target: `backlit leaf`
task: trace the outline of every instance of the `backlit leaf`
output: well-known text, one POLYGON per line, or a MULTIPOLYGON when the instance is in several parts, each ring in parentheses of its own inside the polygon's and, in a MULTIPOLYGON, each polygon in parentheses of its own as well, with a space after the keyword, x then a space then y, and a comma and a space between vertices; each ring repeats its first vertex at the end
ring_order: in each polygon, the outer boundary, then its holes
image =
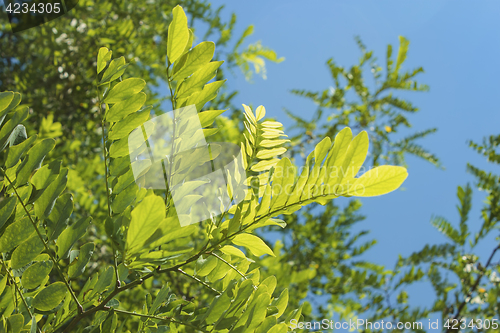
POLYGON ((254 235, 248 234, 237 234, 232 241, 236 245, 243 246, 247 248, 256 256, 260 256, 264 254, 268 254, 272 256, 275 256, 272 250, 267 246, 263 240, 258 237, 254 235))
POLYGON ((114 86, 106 97, 104 101, 106 103, 113 104, 127 99, 131 96, 138 93, 143 89, 146 84, 144 80, 137 78, 131 78, 123 80, 114 86))

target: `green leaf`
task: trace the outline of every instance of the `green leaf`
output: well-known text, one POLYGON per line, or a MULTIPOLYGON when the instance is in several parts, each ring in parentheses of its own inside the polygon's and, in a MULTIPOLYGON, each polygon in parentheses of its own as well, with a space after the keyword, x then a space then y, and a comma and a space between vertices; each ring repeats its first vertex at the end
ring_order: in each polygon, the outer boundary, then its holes
POLYGON ((6 286, 7 280, 7 275, 5 275, 0 281, 0 294, 1 296, 6 286))
POLYGON ((111 82, 115 80, 123 74, 128 66, 128 63, 127 65, 125 59, 122 55, 122 57, 112 60, 108 68, 104 73, 100 82, 100 84, 106 83, 107 82, 111 82))
POLYGON ((264 254, 268 254, 272 256, 275 256, 272 250, 267 246, 263 240, 258 237, 254 235, 248 234, 237 234, 232 241, 235 245, 247 247, 255 256, 260 256, 264 254))
POLYGON ((141 125, 148 120, 150 113, 150 109, 146 108, 145 110, 133 113, 129 115, 125 118, 116 123, 112 128, 108 136, 110 140, 117 140, 122 138, 126 136, 134 129, 141 125))
POLYGON ((279 298, 273 300, 271 304, 271 306, 275 306, 278 308, 278 312, 275 316, 279 318, 285 311, 288 305, 288 301, 289 297, 288 289, 284 289, 281 293, 279 297, 279 298))
POLYGON ((162 198, 154 195, 151 195, 144 198, 131 213, 132 217, 130 223, 127 234, 126 243, 126 248, 128 253, 134 253, 141 249, 145 244, 149 237, 153 235, 159 224, 165 217, 165 206, 162 198))
POLYGON ((382 195, 395 190, 400 187, 408 175, 407 171, 404 167, 384 165, 372 169, 363 174, 361 177, 357 178, 348 190, 348 194, 359 197, 366 197, 382 195))
POLYGON ((95 294, 99 294, 107 290, 113 283, 115 278, 115 273, 114 268, 115 267, 111 266, 106 269, 106 270, 99 278, 90 295, 91 296, 95 294))
POLYGON ((362 131, 353 139, 348 148, 340 171, 341 175, 341 182, 343 183, 354 178, 363 164, 365 159, 368 152, 369 141, 368 140, 368 135, 366 131, 362 131))
POLYGON ((220 250, 222 253, 237 257, 244 258, 246 258, 245 254, 239 249, 233 246, 229 245, 226 245, 221 248, 220 249, 220 250))
POLYGON ((30 333, 36 333, 37 331, 37 325, 36 316, 32 316, 31 324, 30 333))
POLYGON ((37 137, 37 135, 35 134, 24 141, 16 145, 9 147, 7 154, 7 158, 5 164, 5 168, 10 168, 16 165, 21 157, 28 148, 36 141, 37 137))
POLYGON ((215 118, 227 110, 209 110, 202 112, 198 113, 198 114, 200 121, 201 127, 204 128, 211 125, 214 122, 215 118))
POLYGON ((65 193, 58 198, 51 213, 45 221, 47 225, 47 231, 48 241, 53 240, 58 238, 62 231, 66 228, 68 219, 73 211, 73 196, 69 193, 65 193))
POLYGON ((17 203, 17 198, 13 196, 5 198, 0 202, 0 230, 3 226, 13 213, 17 203))
POLYGON ((44 248, 44 245, 36 233, 22 243, 13 251, 11 259, 11 267, 14 269, 18 269, 30 263, 33 259, 37 257, 44 248))
MULTIPOLYGON (((16 92, 15 91, 14 96, 7 107, 2 110, 2 108, 0 108, 0 119, 15 108, 17 106, 21 103, 21 94, 16 92)), ((0 124, 2 123, 0 120, 0 124)))
POLYGON ((127 187, 127 188, 120 192, 118 194, 113 200, 112 204, 111 205, 112 211, 115 213, 120 213, 122 212, 135 200, 138 189, 138 188, 137 184, 133 183, 127 187))
POLYGON ((215 98, 220 87, 224 84, 225 80, 220 81, 216 81, 208 84, 203 87, 203 90, 190 96, 188 100, 186 105, 190 105, 195 104, 196 106, 196 110, 201 110, 205 104, 215 98))
POLYGON ((110 157, 114 158, 118 158, 124 156, 130 155, 128 141, 128 137, 118 140, 113 142, 110 148, 109 153, 110 157))
POLYGON ((337 184, 342 174, 340 169, 344 160, 345 155, 349 146, 352 141, 352 132, 350 128, 346 127, 337 134, 335 138, 333 147, 328 154, 326 161, 326 174, 325 183, 332 185, 337 184))
MULTIPOLYGON (((257 107, 256 111, 256 120, 258 121, 264 118, 266 113, 265 107, 261 105, 262 106, 257 107)), ((277 127, 282 127, 282 125, 280 124, 282 123, 278 123, 280 126, 277 127)))
POLYGON ((57 307, 65 297, 67 292, 66 285, 62 282, 55 282, 42 290, 37 294, 33 300, 33 307, 41 311, 49 311, 57 307))
POLYGON ((19 221, 17 221, 8 226, 3 234, 0 238, 0 252, 5 252, 9 251, 30 237, 35 231, 35 230, 29 218, 25 217, 19 221))
POLYGON ((69 252, 78 239, 79 239, 85 235, 88 225, 90 224, 91 218, 89 217, 86 218, 84 217, 77 222, 66 228, 61 234, 58 239, 57 244, 58 246, 57 251, 57 255, 61 258, 67 258, 69 252))
POLYGON ((275 316, 272 316, 265 318, 265 320, 259 325, 255 331, 255 333, 268 333, 268 332, 271 328, 277 324, 277 320, 275 316))
POLYGON ((28 152, 27 156, 21 163, 18 167, 16 173, 16 183, 18 186, 24 184, 28 181, 31 174, 34 170, 39 168, 43 160, 48 153, 54 148, 55 144, 55 140, 51 138, 43 140, 32 147, 28 152))
POLYGON ((280 323, 270 329, 267 333, 286 333, 288 332, 288 328, 287 324, 283 323, 280 323))
POLYGON ((205 65, 201 68, 197 70, 194 74, 185 80, 180 87, 176 95, 177 99, 187 98, 192 94, 196 92, 201 91, 204 85, 209 81, 214 78, 216 74, 216 70, 220 67, 223 61, 217 61, 215 62, 211 62, 205 65))
POLYGON ((143 79, 135 78, 131 78, 123 80, 114 86, 106 97, 104 102, 110 104, 116 103, 128 99, 132 95, 139 93, 144 87, 146 83, 143 79))
POLYGON ((94 243, 90 242, 85 244, 81 247, 79 251, 78 258, 73 262, 71 264, 68 269, 68 275, 71 279, 79 276, 83 274, 85 270, 86 266, 90 259, 93 253, 94 249, 94 243))
POLYGON ((433 217, 430 223, 444 235, 454 242, 459 244, 461 240, 460 235, 460 234, 445 218, 441 217, 433 217))
POLYGON ((35 202, 35 213, 39 219, 44 219, 49 216, 59 195, 66 189, 68 169, 64 168, 54 181, 46 188, 41 196, 35 202))
POLYGON ((211 61, 214 55, 215 49, 215 44, 212 42, 202 42, 196 46, 191 50, 180 58, 174 66, 172 80, 181 80, 191 75, 203 66, 211 61))
POLYGON ((170 290, 170 289, 167 285, 163 285, 159 292, 158 293, 153 303, 148 312, 149 316, 155 313, 156 311, 160 306, 166 299, 169 294, 170 290))
POLYGON ((105 321, 102 323, 100 332, 115 332, 115 330, 117 326, 118 323, 117 314, 113 312, 110 312, 105 321))
POLYGON ((269 160, 264 160, 259 162, 251 167, 251 170, 256 172, 265 171, 270 169, 277 164, 280 160, 278 159, 271 159, 269 160))
POLYGON ((9 147, 15 146, 16 145, 26 140, 27 139, 27 135, 25 126, 21 124, 20 124, 16 126, 12 132, 9 137, 8 142, 9 147))
POLYGON ((285 139, 280 139, 276 140, 262 140, 259 144, 260 147, 269 148, 275 147, 283 144, 290 141, 291 140, 285 139))
POLYGON ((11 333, 20 333, 24 325, 24 316, 21 314, 14 314, 7 319, 8 323, 8 332, 11 333))
POLYGON ((260 150, 257 152, 256 157, 260 159, 266 159, 275 157, 284 153, 288 150, 287 149, 283 147, 279 147, 279 148, 270 149, 266 149, 260 150))
MULTIPOLYGON (((62 162, 59 160, 54 160, 38 169, 31 179, 31 183, 33 184, 35 188, 41 195, 46 188, 55 180, 61 171, 61 166, 62 162)), ((35 200, 39 198, 36 196, 35 200)))
POLYGON ((182 7, 178 5, 173 9, 173 19, 169 26, 168 30, 167 49, 167 55, 169 63, 174 63, 183 53, 189 40, 189 32, 187 24, 187 18, 182 7))
POLYGON ((146 95, 143 91, 133 95, 129 97, 125 100, 115 104, 107 111, 106 116, 106 120, 110 122, 116 122, 124 118, 130 114, 139 110, 144 104, 146 100, 146 95))
POLYGON ((0 151, 6 148, 6 147, 9 142, 11 135, 19 124, 27 118, 29 107, 22 107, 15 112, 9 120, 1 127, 0 132, 0 151))
POLYGON ((53 262, 49 260, 45 261, 39 261, 35 263, 26 269, 22 276, 22 280, 21 280, 23 288, 32 289, 38 287, 45 279, 49 274, 53 267, 53 262))
POLYGON ((217 266, 217 258, 211 255, 210 254, 207 258, 203 258, 201 255, 196 262, 195 273, 195 275, 203 277, 206 276, 211 273, 213 269, 217 266))
POLYGON ((0 95, 0 114, 2 114, 1 112, 7 108, 12 101, 14 97, 14 92, 7 91, 9 92, 1 92, 0 95))
POLYGON ((105 47, 101 47, 99 50, 98 54, 97 67, 97 74, 99 74, 106 66, 107 62, 111 59, 112 53, 109 49, 105 47))

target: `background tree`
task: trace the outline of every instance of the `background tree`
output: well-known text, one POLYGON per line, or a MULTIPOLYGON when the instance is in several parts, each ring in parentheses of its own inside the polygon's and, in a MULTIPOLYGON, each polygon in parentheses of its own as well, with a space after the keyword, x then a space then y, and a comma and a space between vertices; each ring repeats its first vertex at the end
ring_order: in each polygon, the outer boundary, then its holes
MULTIPOLYGON (((180 111, 173 112, 174 135, 171 154, 160 157, 165 182, 177 181, 179 186, 165 183, 165 190, 140 186, 149 176, 150 165, 141 169, 140 177, 133 172, 147 160, 130 158, 136 149, 149 151, 151 164, 161 144, 152 145, 151 126, 152 106, 145 106, 144 79, 124 76, 127 65, 123 57, 113 57, 113 52, 104 46, 98 50, 94 82, 101 135, 105 216, 97 209, 101 200, 92 200, 87 217, 74 210, 74 202, 85 197, 71 195, 69 172, 57 154, 49 155, 55 146, 54 138, 39 138, 37 134, 30 135, 22 123, 28 117, 29 107, 21 103, 21 93, 7 92, 0 93, 0 134, 2 187, 0 245, 2 273, 0 288, 1 329, 9 331, 80 332, 164 331, 283 332, 288 330, 287 323, 300 317, 301 309, 287 309, 288 295, 286 288, 278 294, 276 276, 261 280, 259 267, 249 267, 253 261, 244 252, 258 256, 275 254, 262 239, 252 234, 255 229, 271 225, 284 226, 284 222, 276 218, 283 214, 288 215, 313 202, 324 204, 341 196, 373 196, 385 194, 398 188, 408 175, 404 167, 382 166, 355 178, 366 157, 369 137, 364 131, 354 137, 349 127, 340 131, 333 142, 329 137, 322 140, 309 155, 300 173, 287 157, 278 158, 284 153, 282 123, 265 120, 265 110, 262 106, 253 111, 245 105, 245 138, 236 161, 245 171, 228 170, 224 185, 216 190, 222 203, 225 195, 233 199, 233 192, 245 185, 249 187, 227 212, 223 205, 200 223, 188 225, 196 214, 191 208, 202 196, 183 196, 184 205, 174 204, 175 192, 200 186, 199 181, 189 179, 184 172, 207 163, 215 164, 222 148, 212 145, 208 160, 199 157, 199 144, 190 136, 176 138, 175 126, 183 129, 194 122, 184 107, 194 105, 197 111, 216 97, 223 80, 211 81, 222 62, 213 60, 215 46, 213 42, 204 42, 194 45, 183 8, 176 6, 168 29, 166 70, 172 108, 180 111), (100 256, 100 271, 87 277, 83 275, 96 249, 97 242, 111 249, 111 259, 107 266, 100 256), (173 273, 190 279, 189 288, 184 289, 173 273), (143 140, 141 145, 129 139, 138 133, 143 140), (167 275, 172 289, 163 279, 167 275)), ((203 129, 204 137, 218 132, 212 123, 222 111, 209 110, 194 114, 203 129)), ((215 196, 211 190, 206 196, 215 196)))

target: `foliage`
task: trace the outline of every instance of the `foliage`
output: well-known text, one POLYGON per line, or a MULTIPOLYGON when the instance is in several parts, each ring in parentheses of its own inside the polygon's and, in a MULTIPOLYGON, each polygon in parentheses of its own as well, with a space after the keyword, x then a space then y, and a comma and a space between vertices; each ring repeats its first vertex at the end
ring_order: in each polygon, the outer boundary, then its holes
MULTIPOLYGON (((92 138, 103 145, 94 162, 103 164, 104 176, 96 180, 104 190, 104 197, 73 195, 71 181, 82 177, 70 172, 57 152, 54 139, 41 133, 28 136, 25 125, 29 107, 21 104, 21 94, 7 91, 0 94, 0 134, 2 189, 4 196, 0 202, 0 246, 2 269, 0 288, 1 329, 17 332, 124 332, 129 331, 152 332, 286 332, 289 321, 300 317, 302 309, 291 309, 288 305, 288 289, 276 290, 278 282, 275 276, 261 277, 260 267, 249 256, 277 255, 253 230, 274 224, 284 228, 284 222, 276 218, 283 214, 290 214, 311 203, 325 204, 340 196, 368 196, 381 195, 397 189, 408 175, 403 167, 379 166, 356 178, 368 152, 368 134, 362 131, 354 138, 349 127, 340 131, 333 142, 328 136, 318 144, 308 157, 301 171, 286 157, 277 158, 284 153, 282 124, 264 119, 265 111, 262 106, 254 112, 245 105, 245 141, 241 144, 246 174, 234 174, 248 186, 243 201, 198 224, 182 227, 172 196, 172 189, 158 190, 141 187, 132 171, 133 163, 129 156, 131 147, 128 139, 134 129, 141 128, 154 115, 144 93, 145 79, 126 76, 129 66, 123 57, 114 57, 110 49, 102 46, 98 51, 93 76, 96 96, 96 109, 100 124, 99 138, 92 138), (96 267, 93 260, 99 245, 112 249, 110 258, 101 258, 96 267), (191 281, 185 290, 181 276, 191 281), (107 210, 95 209, 104 204, 107 210), (86 205, 85 211, 74 209, 86 205)), ((221 63, 213 60, 215 48, 213 42, 201 42, 194 47, 184 10, 178 6, 173 9, 173 18, 168 28, 166 47, 166 76, 173 110, 194 104, 198 111, 216 96, 224 81, 218 80, 216 72, 221 63)), ((198 113, 204 136, 214 135, 218 129, 211 124, 223 111, 208 110, 198 113)), ((219 188, 219 194, 226 192, 232 197, 230 180, 227 188, 219 188)), ((193 160, 192 168, 205 162, 193 160)), ((170 162, 165 158, 162 162, 165 170, 170 162)), ((47 120, 43 126, 51 128, 51 121, 47 120)))
MULTIPOLYGON (((390 283, 400 288, 421 280, 426 280, 431 284, 435 292, 435 300, 431 308, 420 311, 416 316, 425 317, 428 312, 440 312, 443 323, 450 323, 442 329, 447 332, 472 332, 479 328, 485 332, 495 332, 499 330, 492 324, 498 316, 499 272, 498 264, 493 261, 500 247, 495 246, 486 260, 480 260, 477 252, 480 246, 485 246, 489 238, 496 236, 495 241, 499 241, 495 231, 498 227, 500 216, 499 176, 484 171, 468 163, 467 169, 475 177, 477 190, 486 192, 486 200, 481 212, 482 223, 478 233, 472 234, 470 225, 477 222, 470 219, 471 204, 473 192, 473 187, 468 184, 464 187, 458 186, 457 190, 458 206, 458 223, 453 223, 442 217, 434 217, 430 222, 448 239, 446 243, 424 247, 407 258, 401 258, 394 269, 398 273, 406 272, 401 279, 400 273, 391 279, 390 283), (413 277, 408 271, 413 272, 418 271, 423 273, 413 277)), ((480 154, 487 157, 488 161, 495 164, 500 164, 500 155, 497 151, 500 141, 500 136, 490 136, 481 144, 471 142, 470 146, 480 154)), ((393 310, 394 316, 407 302, 403 302, 393 310)))
POLYGON ((428 91, 429 87, 414 80, 417 75, 424 72, 423 68, 419 67, 411 71, 402 72, 402 67, 406 59, 409 48, 409 41, 400 35, 400 44, 395 62, 392 56, 392 45, 387 45, 385 72, 377 63, 377 58, 373 56, 373 51, 368 51, 360 39, 356 38, 357 43, 362 53, 358 65, 351 66, 350 69, 337 65, 332 57, 327 62, 328 69, 335 85, 321 92, 294 89, 292 93, 312 100, 319 107, 310 121, 303 119, 289 111, 286 112, 295 120, 300 132, 295 138, 298 145, 302 148, 308 144, 315 141, 317 137, 332 136, 336 134, 340 128, 349 124, 356 124, 353 128, 364 130, 368 132, 373 146, 371 160, 371 164, 378 165, 381 161, 389 161, 395 164, 405 164, 404 154, 410 153, 439 166, 438 158, 414 142, 436 131, 436 127, 402 137, 398 135, 401 127, 411 127, 407 114, 415 113, 419 110, 408 100, 394 96, 396 91, 428 91), (363 72, 369 68, 374 80, 367 83, 363 72), (331 110, 327 115, 326 122, 320 122, 327 110, 331 110))

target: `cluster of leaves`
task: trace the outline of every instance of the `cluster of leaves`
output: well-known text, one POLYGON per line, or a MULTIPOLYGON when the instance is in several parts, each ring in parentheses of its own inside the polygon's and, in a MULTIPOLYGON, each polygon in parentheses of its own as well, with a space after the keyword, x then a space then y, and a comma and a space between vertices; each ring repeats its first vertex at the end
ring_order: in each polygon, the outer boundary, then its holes
MULTIPOLYGON (((469 164, 466 169, 475 176, 477 190, 486 192, 486 200, 481 212, 482 223, 478 232, 471 234, 469 223, 478 223, 469 219, 473 192, 473 187, 468 184, 464 187, 458 186, 457 190, 459 221, 455 224, 442 217, 434 217, 430 223, 449 240, 445 244, 427 245, 421 250, 414 253, 407 258, 400 258, 394 270, 394 277, 388 282, 395 290, 399 289, 398 304, 390 314, 398 318, 398 311, 408 306, 406 293, 403 288, 418 281, 429 281, 435 292, 435 300, 431 308, 415 309, 413 318, 425 318, 429 313, 436 312, 440 313, 443 324, 449 320, 450 326, 443 328, 446 332, 473 331, 479 327, 483 332, 496 332, 497 328, 492 323, 498 316, 498 298, 500 291, 500 271, 494 255, 500 250, 500 246, 494 247, 486 259, 481 260, 477 254, 479 247, 488 241, 494 235, 500 220, 500 212, 498 208, 500 203, 500 177, 469 164), (471 324, 471 319, 481 319, 471 324)), ((486 157, 490 163, 499 164, 500 156, 497 151, 500 141, 500 136, 491 136, 481 144, 471 142, 470 146, 480 154, 486 157)))
MULTIPOLYGON (((281 124, 264 120, 264 107, 255 113, 245 106, 246 141, 242 145, 244 165, 249 175, 241 175, 251 187, 243 200, 224 212, 199 224, 181 227, 170 192, 139 187, 132 172, 127 137, 135 128, 139 128, 153 116, 151 106, 146 106, 145 81, 139 78, 123 78, 129 67, 124 57, 114 58, 109 48, 101 47, 97 56, 95 81, 102 150, 101 162, 105 172, 100 181, 106 195, 89 203, 89 216, 81 216, 73 210, 79 203, 68 190, 69 172, 60 159, 51 157, 56 141, 52 138, 28 137, 24 122, 28 116, 28 107, 20 104, 22 94, 10 92, 0 94, 1 189, 5 196, 0 202, 0 246, 2 269, 0 288, 1 329, 16 332, 59 332, 123 332, 127 331, 156 332, 217 331, 226 332, 287 332, 289 320, 300 318, 301 309, 288 309, 288 289, 276 290, 277 280, 273 275, 261 279, 260 268, 248 256, 276 255, 263 240, 252 232, 257 228, 284 223, 274 218, 282 214, 291 214, 303 206, 315 202, 322 204, 340 196, 371 196, 384 194, 398 188, 408 175, 403 167, 381 166, 355 178, 367 155, 369 137, 363 131, 353 139, 349 127, 339 132, 334 142, 326 138, 313 150, 300 174, 288 158, 276 158, 283 153, 281 124), (113 250, 110 262, 88 278, 81 275, 91 266, 96 249, 95 234, 105 233, 105 245, 113 250), (187 277, 198 289, 183 292, 183 287, 176 286, 179 276, 187 277), (143 305, 129 304, 127 296, 146 298, 143 305), (106 213, 91 208, 100 205, 99 199, 106 201, 106 213)), ((173 19, 168 28, 167 49, 167 78, 173 109, 194 104, 198 110, 215 97, 223 81, 211 82, 221 62, 212 61, 215 47, 212 42, 203 42, 193 47, 193 34, 188 28, 186 15, 180 6, 173 8, 173 19)), ((217 128, 209 127, 223 111, 210 110, 198 113, 205 137, 217 133, 217 128)))
POLYGON ((424 159, 439 166, 438 158, 414 142, 436 131, 435 127, 403 137, 397 134, 401 127, 412 127, 406 114, 419 111, 410 101, 394 96, 394 91, 427 91, 429 87, 414 80, 417 75, 424 72, 422 66, 411 71, 402 72, 402 66, 406 59, 409 47, 409 41, 400 36, 400 44, 396 60, 392 59, 392 45, 387 46, 386 62, 385 71, 377 63, 377 58, 373 56, 373 51, 368 51, 359 38, 355 38, 362 53, 359 64, 347 68, 337 65, 332 58, 327 61, 327 65, 335 86, 328 88, 321 92, 313 92, 305 90, 292 90, 293 94, 311 99, 318 107, 311 120, 306 120, 286 110, 289 115, 296 121, 296 126, 301 131, 293 140, 302 148, 315 141, 317 137, 334 136, 344 125, 355 124, 353 128, 368 131, 373 147, 371 154, 371 164, 377 165, 385 161, 400 165, 405 163, 404 154, 409 153, 424 159), (373 77, 373 82, 366 83, 363 75, 364 69, 369 69, 373 77), (327 115, 326 121, 323 117, 327 110, 331 110, 327 115))

